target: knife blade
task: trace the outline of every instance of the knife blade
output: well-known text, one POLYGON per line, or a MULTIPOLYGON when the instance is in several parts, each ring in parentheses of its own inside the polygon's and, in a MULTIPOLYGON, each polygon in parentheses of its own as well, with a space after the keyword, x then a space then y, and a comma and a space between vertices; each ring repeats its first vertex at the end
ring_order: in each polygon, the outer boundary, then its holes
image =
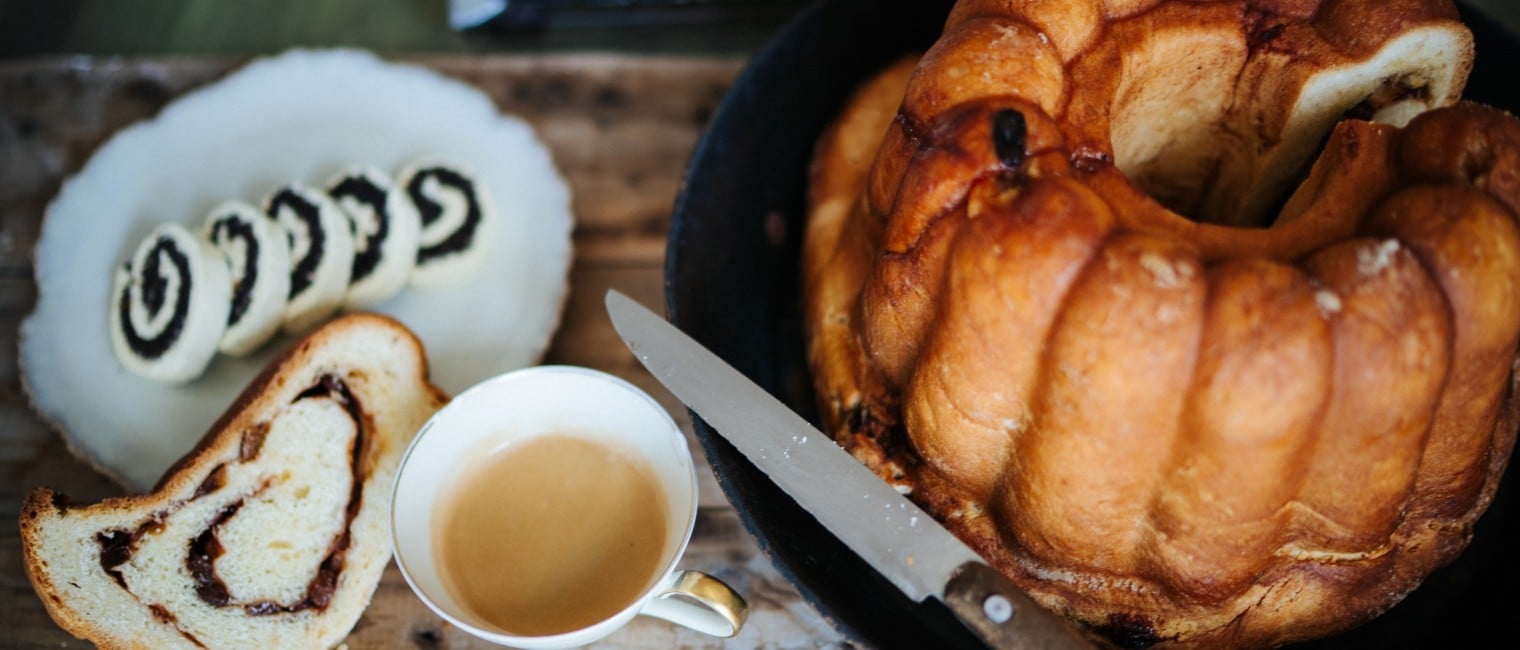
POLYGON ((1090 648, 1095 646, 1071 624, 1040 606, 919 507, 882 480, 798 414, 672 324, 613 288, 604 298, 613 326, 633 354, 657 379, 837 537, 912 600, 940 599, 965 625, 990 646, 1002 648, 1090 648))

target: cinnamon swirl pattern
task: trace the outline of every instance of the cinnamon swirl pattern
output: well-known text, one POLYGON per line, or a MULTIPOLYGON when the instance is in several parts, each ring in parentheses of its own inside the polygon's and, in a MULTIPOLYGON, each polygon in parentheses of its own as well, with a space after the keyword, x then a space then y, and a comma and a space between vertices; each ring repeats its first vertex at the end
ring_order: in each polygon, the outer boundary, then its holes
POLYGON ((354 240, 349 220, 340 207, 324 193, 300 184, 288 184, 270 195, 265 202, 265 212, 285 229, 289 239, 291 252, 290 289, 282 327, 287 333, 301 333, 335 313, 342 304, 347 293, 354 256, 354 240))
POLYGON ((236 356, 246 356, 271 338, 279 330, 290 292, 290 248, 286 231, 257 208, 245 202, 235 200, 223 203, 212 210, 206 219, 202 234, 225 256, 231 280, 231 295, 225 330, 220 341, 219 351, 236 356))
POLYGON ((448 283, 471 270, 486 253, 484 243, 489 240, 484 234, 494 220, 494 209, 487 194, 476 183, 474 175, 459 165, 442 160, 423 160, 400 173, 399 183, 416 206, 421 220, 421 235, 416 257, 416 268, 411 277, 412 285, 423 287, 448 283))
POLYGON ((179 384, 201 376, 218 351, 235 356, 250 355, 281 332, 299 335, 340 311, 359 311, 389 300, 406 286, 435 287, 464 278, 483 259, 496 217, 489 191, 463 166, 426 157, 404 168, 394 177, 370 165, 353 165, 331 176, 321 188, 291 181, 265 196, 261 208, 239 199, 225 200, 207 213, 197 236, 178 224, 167 224, 151 233, 115 276, 110 313, 110 336, 122 365, 139 376, 179 384))
POLYGON ((328 181, 327 192, 348 216, 353 236, 355 252, 344 306, 351 309, 361 308, 384 301, 399 292, 406 284, 416 265, 420 228, 417 208, 387 174, 372 167, 355 167, 328 181))
POLYGON ((116 272, 112 293, 113 307, 108 310, 113 348, 120 362, 134 373, 168 383, 181 383, 200 376, 215 354, 225 328, 232 290, 227 267, 219 251, 178 224, 168 223, 161 225, 140 243, 131 259, 116 272))

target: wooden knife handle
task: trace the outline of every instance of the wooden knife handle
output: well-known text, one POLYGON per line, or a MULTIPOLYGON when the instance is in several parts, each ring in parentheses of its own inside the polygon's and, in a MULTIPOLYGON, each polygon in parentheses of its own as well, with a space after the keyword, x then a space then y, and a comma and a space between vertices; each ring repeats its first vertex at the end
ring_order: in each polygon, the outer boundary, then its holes
POLYGON ((1042 607, 996 570, 980 562, 969 562, 960 566, 946 585, 944 601, 956 616, 989 645, 995 648, 1061 649, 1094 648, 1098 647, 1071 623, 1042 607))

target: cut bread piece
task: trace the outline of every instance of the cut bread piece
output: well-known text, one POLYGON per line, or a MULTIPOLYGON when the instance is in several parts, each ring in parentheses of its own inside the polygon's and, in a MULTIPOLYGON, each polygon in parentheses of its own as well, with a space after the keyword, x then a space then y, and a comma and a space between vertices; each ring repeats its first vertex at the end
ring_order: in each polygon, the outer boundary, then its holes
POLYGON ((370 313, 337 318, 296 343, 252 382, 200 443, 166 474, 152 493, 108 499, 95 505, 74 506, 48 488, 37 488, 26 498, 21 517, 24 559, 29 578, 54 620, 71 633, 107 648, 218 648, 331 647, 344 639, 368 604, 392 553, 388 529, 389 487, 400 458, 412 436, 448 398, 429 382, 423 344, 398 321, 370 313))

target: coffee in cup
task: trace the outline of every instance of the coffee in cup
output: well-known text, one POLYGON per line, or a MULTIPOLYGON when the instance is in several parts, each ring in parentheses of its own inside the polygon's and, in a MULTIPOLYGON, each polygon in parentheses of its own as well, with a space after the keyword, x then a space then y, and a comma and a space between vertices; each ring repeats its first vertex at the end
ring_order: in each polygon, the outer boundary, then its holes
POLYGON ((493 642, 525 648, 562 648, 586 644, 612 633, 637 614, 653 615, 721 637, 736 634, 746 613, 743 599, 707 574, 675 569, 695 526, 696 477, 684 436, 661 406, 635 386, 604 372, 569 366, 541 366, 499 375, 459 394, 421 429, 403 458, 393 490, 392 527, 397 561, 411 586, 431 609, 470 633, 493 642))

